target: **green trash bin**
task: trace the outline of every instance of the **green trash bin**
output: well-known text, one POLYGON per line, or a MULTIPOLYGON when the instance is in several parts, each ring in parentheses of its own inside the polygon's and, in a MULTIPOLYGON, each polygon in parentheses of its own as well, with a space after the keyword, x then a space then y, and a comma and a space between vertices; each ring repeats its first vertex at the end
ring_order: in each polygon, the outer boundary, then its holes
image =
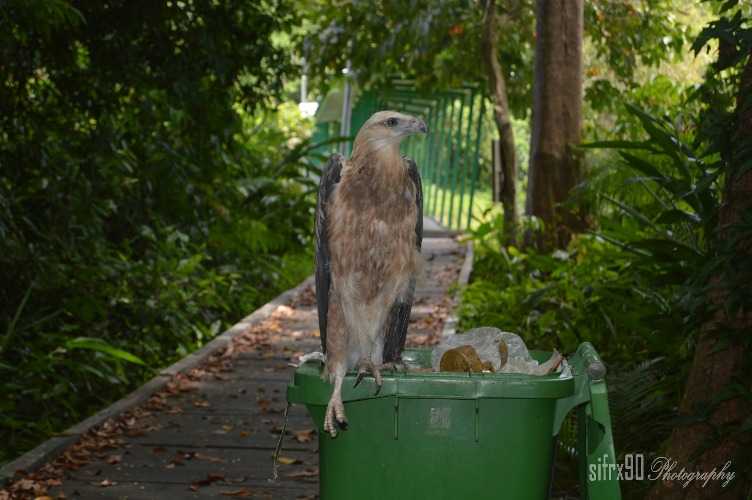
MULTIPOLYGON (((348 374, 342 391, 349 427, 334 438, 323 432, 323 419, 332 388, 321 377, 321 362, 308 362, 297 369, 287 393, 289 403, 306 405, 318 429, 320 462, 320 499, 325 500, 486 500, 540 500, 549 498, 552 464, 558 435, 565 417, 573 409, 577 410, 577 451, 583 500, 617 500, 621 498, 616 474, 603 474, 615 460, 603 365, 591 344, 583 343, 569 360, 573 376, 546 375, 410 372, 385 375, 381 391, 375 396, 376 386, 372 378, 365 378, 357 388, 353 388, 354 374, 348 374)), ((430 367, 431 349, 406 349, 402 356, 409 366, 430 367)), ((531 355, 542 361, 549 357, 550 353, 532 351, 531 355)))

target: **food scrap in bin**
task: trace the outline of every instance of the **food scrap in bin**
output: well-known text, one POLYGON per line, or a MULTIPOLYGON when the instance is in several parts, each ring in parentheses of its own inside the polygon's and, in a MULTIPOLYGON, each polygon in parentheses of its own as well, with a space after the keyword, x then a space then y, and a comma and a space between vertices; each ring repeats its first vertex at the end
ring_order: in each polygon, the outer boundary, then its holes
POLYGON ((549 360, 541 363, 532 358, 524 342, 518 335, 491 327, 481 327, 473 329, 461 334, 453 335, 445 339, 435 347, 432 353, 432 367, 434 371, 465 372, 481 372, 514 373, 536 375, 544 375, 563 370, 565 362, 561 354, 555 350, 549 360))

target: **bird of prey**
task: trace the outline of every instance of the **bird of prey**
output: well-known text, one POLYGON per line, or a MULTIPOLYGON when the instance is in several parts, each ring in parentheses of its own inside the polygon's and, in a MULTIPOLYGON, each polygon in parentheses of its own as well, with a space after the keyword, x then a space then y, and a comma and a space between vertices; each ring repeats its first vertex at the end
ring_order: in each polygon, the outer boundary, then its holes
POLYGON ((400 141, 411 134, 428 132, 425 123, 420 119, 393 111, 379 111, 369 118, 356 135, 350 160, 338 154, 331 157, 320 181, 316 214, 316 290, 321 340, 326 359, 325 376, 334 387, 325 415, 324 430, 336 437, 337 426, 345 429, 347 424, 341 392, 345 372, 358 368, 358 382, 370 370, 379 388, 382 383, 381 368, 400 365, 412 304, 422 238, 422 186, 416 163, 400 154, 400 141))

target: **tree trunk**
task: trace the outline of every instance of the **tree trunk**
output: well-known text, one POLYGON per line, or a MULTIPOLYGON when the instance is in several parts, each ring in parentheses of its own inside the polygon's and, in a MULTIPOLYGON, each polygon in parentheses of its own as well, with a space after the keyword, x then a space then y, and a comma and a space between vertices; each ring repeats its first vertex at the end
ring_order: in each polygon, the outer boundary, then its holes
POLYGON ((501 65, 499 61, 497 44, 498 40, 497 28, 498 24, 495 0, 486 0, 482 46, 482 50, 488 78, 490 94, 493 102, 494 116, 500 139, 501 160, 503 177, 503 183, 500 191, 504 220, 504 240, 510 244, 516 244, 518 217, 516 202, 516 159, 514 133, 511 123, 505 81, 501 65))
MULTIPOLYGON (((752 413, 752 403, 738 390, 749 392, 752 388, 750 383, 749 336, 752 329, 752 311, 747 310, 728 316, 724 306, 731 293, 743 293, 725 281, 730 277, 736 281, 746 281, 735 274, 752 260, 752 243, 748 227, 746 236, 733 243, 731 260, 724 263, 724 269, 712 279, 708 301, 716 309, 712 317, 700 332, 684 395, 679 410, 681 415, 687 417, 702 416, 701 420, 675 428, 671 436, 666 456, 677 461, 676 471, 684 467, 689 471, 709 472, 722 469, 727 462, 732 461, 727 472, 734 471, 737 478, 724 488, 721 481, 711 480, 703 488, 703 481, 694 481, 684 489, 680 481, 659 481, 651 490, 648 498, 657 500, 692 499, 734 500, 743 498, 750 493, 750 476, 743 477, 743 467, 749 467, 749 450, 752 440, 749 428, 745 431, 741 428, 752 413)), ((750 54, 741 81, 737 102, 738 134, 735 142, 739 147, 730 162, 719 219, 721 245, 739 236, 739 228, 732 227, 741 222, 743 214, 752 210, 752 169, 738 174, 734 171, 752 159, 749 147, 752 142, 752 54, 750 54)), ((748 282, 740 286, 750 287, 748 282)))
POLYGON ((536 38, 531 145, 526 206, 526 214, 538 217, 544 224, 544 231, 536 236, 535 242, 539 248, 561 247, 566 246, 572 233, 583 230, 583 218, 579 216, 576 210, 562 206, 580 180, 580 156, 572 146, 579 143, 582 117, 582 56, 583 0, 536 0, 536 38))

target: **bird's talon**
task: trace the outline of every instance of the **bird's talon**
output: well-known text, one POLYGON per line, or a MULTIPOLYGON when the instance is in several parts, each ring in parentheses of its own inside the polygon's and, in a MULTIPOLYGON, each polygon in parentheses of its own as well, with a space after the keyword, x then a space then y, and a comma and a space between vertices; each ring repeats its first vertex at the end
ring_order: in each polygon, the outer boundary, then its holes
POLYGON ((406 364, 400 360, 399 361, 389 362, 383 364, 382 369, 386 369, 394 372, 398 372, 407 373, 408 369, 406 364))
POLYGON ((353 385, 353 388, 355 388, 360 384, 364 377, 366 373, 365 370, 362 370, 358 372, 356 379, 353 385))
POLYGON ((329 421, 329 415, 327 415, 324 425, 324 431, 329 434, 332 438, 336 437, 337 433, 337 431, 335 427, 329 421))
POLYGON ((341 398, 341 389, 342 377, 339 375, 335 382, 335 389, 326 408, 324 423, 324 431, 330 434, 332 438, 336 437, 338 427, 344 431, 347 427, 347 421, 345 413, 344 405, 341 398))
POLYGON ((383 379, 380 370, 377 366, 374 365, 372 369, 376 385, 377 386, 374 395, 378 395, 380 392, 383 385, 383 379))

